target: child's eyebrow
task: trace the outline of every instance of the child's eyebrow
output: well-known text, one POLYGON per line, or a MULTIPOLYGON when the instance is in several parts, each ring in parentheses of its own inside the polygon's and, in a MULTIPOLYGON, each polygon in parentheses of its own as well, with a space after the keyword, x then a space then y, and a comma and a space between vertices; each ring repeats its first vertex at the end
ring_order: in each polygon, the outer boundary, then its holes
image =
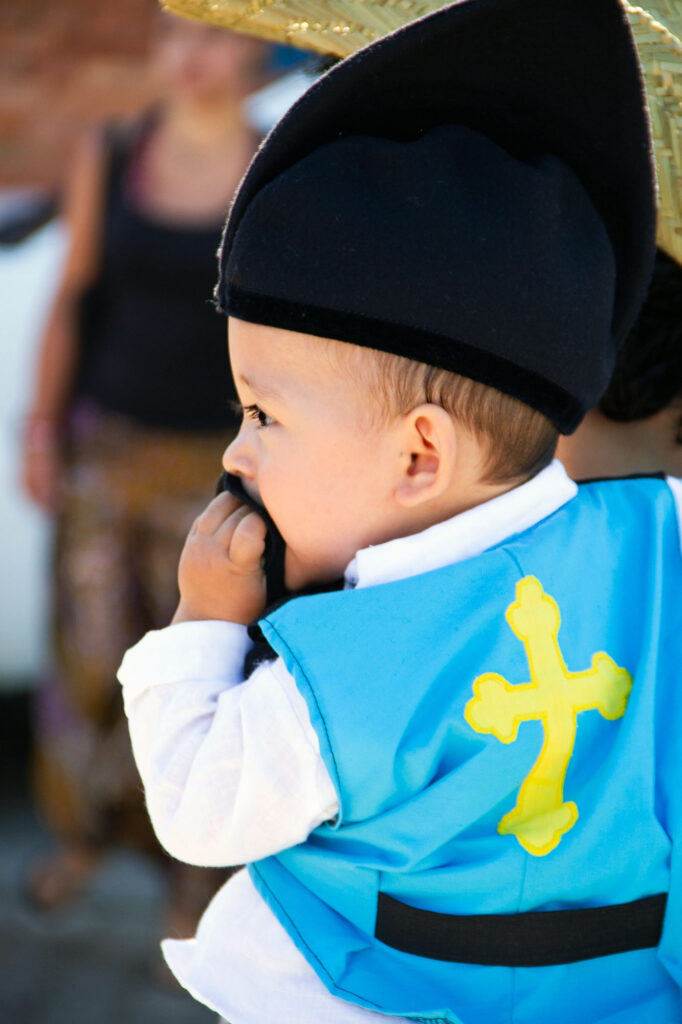
POLYGON ((239 373, 238 378, 252 392, 257 395, 268 398, 276 398, 280 397, 280 392, 273 387, 262 381, 253 379, 239 373))

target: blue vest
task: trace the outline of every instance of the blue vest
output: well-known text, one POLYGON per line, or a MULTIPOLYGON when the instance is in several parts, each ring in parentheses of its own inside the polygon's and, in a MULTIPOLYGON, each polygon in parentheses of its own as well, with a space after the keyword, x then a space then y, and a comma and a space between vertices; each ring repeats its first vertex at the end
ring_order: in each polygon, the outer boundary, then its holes
POLYGON ((293 600, 260 622, 265 636, 285 662, 305 698, 340 805, 338 818, 315 829, 304 843, 251 865, 251 875, 260 893, 329 990, 343 999, 380 1012, 424 1021, 466 1024, 595 1022, 671 1024, 682 1021, 682 870, 682 825, 682 554, 678 522, 670 489, 663 482, 650 479, 581 485, 578 496, 550 517, 477 557, 398 582, 293 600), (446 915, 508 915, 624 904, 660 893, 669 894, 663 934, 659 946, 545 966, 505 966, 452 962, 396 949, 375 937, 379 898, 446 915))

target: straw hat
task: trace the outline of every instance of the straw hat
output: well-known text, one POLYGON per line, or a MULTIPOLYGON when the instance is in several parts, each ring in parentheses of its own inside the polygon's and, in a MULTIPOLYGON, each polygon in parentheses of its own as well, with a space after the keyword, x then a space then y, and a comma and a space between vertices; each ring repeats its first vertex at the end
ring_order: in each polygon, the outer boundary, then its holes
POLYGON ((657 245, 682 266, 682 2, 678 0, 647 0, 646 9, 624 3, 634 34, 644 74, 653 136, 658 184, 657 245))
MULTIPOLYGON (((174 13, 315 52, 343 58, 389 33, 444 6, 443 0, 163 0, 164 6, 174 13)), ((654 141, 659 192, 657 244, 682 266, 682 0, 648 0, 643 8, 622 0, 633 31, 644 73, 654 141)))

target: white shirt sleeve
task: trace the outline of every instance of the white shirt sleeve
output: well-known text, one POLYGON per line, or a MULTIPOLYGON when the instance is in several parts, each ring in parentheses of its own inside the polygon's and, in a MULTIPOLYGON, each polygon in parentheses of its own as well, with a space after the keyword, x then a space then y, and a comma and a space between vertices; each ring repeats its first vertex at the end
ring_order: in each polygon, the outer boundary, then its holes
POLYGON ((243 682, 242 665, 250 643, 244 627, 221 621, 181 623, 149 634, 125 654, 119 673, 135 759, 144 784, 149 815, 160 842, 175 858, 202 866, 225 866, 250 862, 302 842, 317 825, 338 813, 338 797, 321 756, 317 734, 312 727, 306 703, 281 659, 261 665, 243 682))
POLYGON ((681 541, 681 552, 682 550, 682 479, 668 476, 666 477, 666 481, 672 492, 676 507, 681 541))

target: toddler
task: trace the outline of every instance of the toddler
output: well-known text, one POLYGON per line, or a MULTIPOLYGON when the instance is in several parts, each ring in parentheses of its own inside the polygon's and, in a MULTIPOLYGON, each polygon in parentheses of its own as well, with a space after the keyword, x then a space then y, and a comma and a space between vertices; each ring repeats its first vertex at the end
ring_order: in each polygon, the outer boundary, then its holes
POLYGON ((224 468, 244 491, 218 495, 190 531, 179 569, 181 600, 172 626, 147 636, 127 654, 120 671, 133 744, 155 830, 173 856, 202 865, 248 864, 213 898, 192 941, 163 943, 167 961, 185 988, 233 1024, 357 1024, 400 1019, 455 1024, 682 1021, 682 937, 679 849, 682 809, 678 736, 682 717, 680 483, 653 478, 576 486, 553 458, 558 432, 570 433, 601 394, 646 290, 653 257, 654 202, 648 133, 636 56, 618 0, 464 0, 391 35, 338 65, 305 95, 267 139, 240 188, 222 242, 218 302, 228 315, 230 360, 243 412, 241 432, 224 454, 224 468), (269 607, 262 555, 283 539, 285 599, 269 607), (256 640, 262 661, 244 673, 256 640))

